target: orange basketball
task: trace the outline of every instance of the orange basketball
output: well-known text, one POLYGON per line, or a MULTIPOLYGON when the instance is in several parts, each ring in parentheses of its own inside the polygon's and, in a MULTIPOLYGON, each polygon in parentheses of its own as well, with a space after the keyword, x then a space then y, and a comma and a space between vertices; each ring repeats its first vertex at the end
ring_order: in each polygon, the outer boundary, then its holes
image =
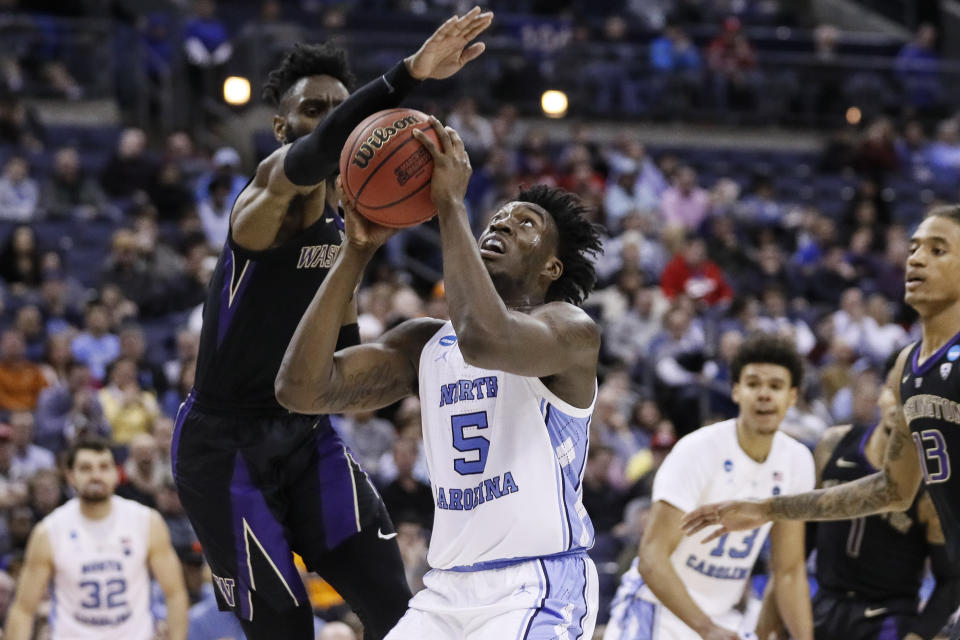
POLYGON ((378 112, 363 120, 351 133, 343 149, 340 160, 340 169, 343 186, 350 198, 355 202, 357 211, 372 221, 385 226, 400 228, 416 225, 432 218, 437 213, 430 194, 433 165, 432 155, 412 135, 413 127, 418 128, 437 142, 437 137, 426 114, 413 109, 396 108, 378 112))

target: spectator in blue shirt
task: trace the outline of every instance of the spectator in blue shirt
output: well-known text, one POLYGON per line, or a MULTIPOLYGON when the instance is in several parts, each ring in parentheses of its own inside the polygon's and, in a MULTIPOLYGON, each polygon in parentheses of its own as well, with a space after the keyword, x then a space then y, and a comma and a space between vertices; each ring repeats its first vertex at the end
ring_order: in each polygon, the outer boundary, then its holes
POLYGON ((699 71, 702 67, 700 55, 685 32, 679 27, 675 25, 668 25, 661 36, 652 41, 650 45, 650 64, 655 71, 665 72, 699 71))
POLYGON ((941 58, 936 49, 937 31, 933 25, 926 23, 918 27, 914 40, 904 46, 897 56, 894 67, 897 76, 905 89, 905 98, 909 105, 918 108, 928 108, 936 106, 941 101, 942 85, 940 77, 941 58))
POLYGON ((101 301, 97 300, 88 303, 87 308, 84 331, 76 336, 71 344, 71 348, 74 358, 88 365, 94 377, 98 380, 104 380, 107 366, 120 355, 120 341, 117 336, 109 332, 110 318, 107 308, 101 301))

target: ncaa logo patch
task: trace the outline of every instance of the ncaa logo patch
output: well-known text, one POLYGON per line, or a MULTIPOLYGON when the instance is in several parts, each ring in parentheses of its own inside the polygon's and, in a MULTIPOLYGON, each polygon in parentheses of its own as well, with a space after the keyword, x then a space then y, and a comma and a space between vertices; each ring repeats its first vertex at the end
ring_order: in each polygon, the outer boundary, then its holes
MULTIPOLYGON (((439 344, 446 347, 453 346, 457 341, 457 336, 452 334, 444 336, 439 340, 439 344)), ((957 348, 960 349, 960 347, 957 348)))
POLYGON ((947 359, 951 362, 955 361, 960 359, 960 345, 954 345, 948 350, 947 355, 947 359))
POLYGON ((732 460, 728 459, 724 461, 723 466, 725 471, 728 472, 732 471, 733 467, 733 463, 732 460))

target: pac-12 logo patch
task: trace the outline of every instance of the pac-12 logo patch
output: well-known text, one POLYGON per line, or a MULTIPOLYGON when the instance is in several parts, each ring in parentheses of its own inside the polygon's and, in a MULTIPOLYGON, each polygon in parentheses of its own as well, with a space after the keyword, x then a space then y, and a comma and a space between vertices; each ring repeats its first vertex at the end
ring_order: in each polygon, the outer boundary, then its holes
POLYGON ((941 363, 940 370, 941 379, 946 380, 950 373, 952 368, 952 363, 941 363))
POLYGON ((447 335, 442 337, 439 341, 439 345, 446 347, 453 346, 457 341, 456 335, 447 335))
POLYGON ((947 359, 952 362, 960 359, 960 345, 954 345, 948 350, 947 355, 947 359))

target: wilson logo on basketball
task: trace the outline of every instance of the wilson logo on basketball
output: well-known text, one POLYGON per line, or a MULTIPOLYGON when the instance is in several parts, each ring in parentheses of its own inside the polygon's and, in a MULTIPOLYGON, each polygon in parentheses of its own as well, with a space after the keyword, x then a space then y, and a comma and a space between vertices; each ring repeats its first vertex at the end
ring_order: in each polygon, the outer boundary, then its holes
POLYGON ((395 121, 391 126, 383 127, 379 127, 373 130, 368 138, 358 149, 355 153, 352 162, 361 169, 366 168, 370 161, 378 150, 400 131, 423 120, 413 115, 409 115, 395 121))

